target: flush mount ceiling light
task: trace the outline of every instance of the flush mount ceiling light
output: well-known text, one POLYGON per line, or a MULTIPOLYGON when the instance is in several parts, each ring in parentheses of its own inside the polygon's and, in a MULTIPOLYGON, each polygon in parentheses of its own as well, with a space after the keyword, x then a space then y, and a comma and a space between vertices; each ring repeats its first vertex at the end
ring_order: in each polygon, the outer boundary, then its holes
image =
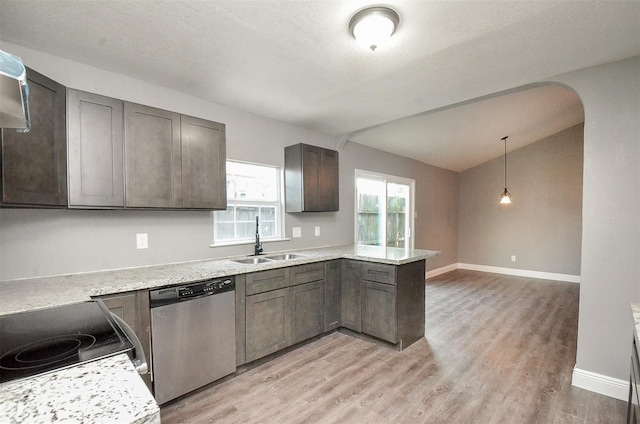
POLYGON ((393 10, 387 7, 377 6, 364 9, 355 14, 350 21, 349 25, 349 29, 351 33, 358 42, 368 47, 373 51, 380 45, 384 44, 391 36, 395 31, 399 23, 399 15, 393 10))
POLYGON ((506 141, 508 137, 509 136, 506 136, 500 139, 504 141, 504 176, 505 174, 504 181, 505 181, 504 186, 505 186, 504 191, 501 196, 501 200, 500 203, 503 204, 510 204, 511 202, 511 194, 508 192, 507 187, 507 166, 506 145, 506 141))

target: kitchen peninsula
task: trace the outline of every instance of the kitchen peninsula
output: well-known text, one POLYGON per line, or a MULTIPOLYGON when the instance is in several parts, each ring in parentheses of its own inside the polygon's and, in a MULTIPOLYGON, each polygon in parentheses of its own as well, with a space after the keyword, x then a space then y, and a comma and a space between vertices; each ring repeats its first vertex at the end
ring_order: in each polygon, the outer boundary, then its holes
MULTIPOLYGON (((238 366, 247 363, 260 356, 250 357, 248 337, 245 357, 245 331, 250 325, 244 320, 250 316, 248 309, 245 316, 244 301, 250 298, 248 276, 283 269, 303 269, 331 263, 362 264, 362 277, 358 282, 363 291, 371 289, 370 305, 357 314, 362 317, 361 327, 352 327, 342 319, 342 326, 397 344, 401 350, 405 342, 403 334, 410 325, 414 334, 418 330, 424 333, 424 279, 425 259, 436 256, 441 252, 426 250, 347 245, 267 254, 261 256, 267 258, 276 256, 287 260, 265 260, 258 263, 241 263, 247 256, 80 274, 0 282, 0 315, 87 301, 92 298, 131 292, 146 293, 149 289, 235 275, 237 281, 247 280, 246 286, 238 283, 236 294, 236 310, 237 346, 238 366), (379 302, 389 297, 380 297, 380 287, 393 287, 394 334, 379 331, 375 316, 390 303, 379 302), (417 308, 421 311, 403 319, 397 311, 412 303, 411 308, 417 308), (409 268, 420 273, 409 282, 403 283, 404 274, 400 270, 409 268), (421 287, 421 295, 415 296, 416 291, 405 291, 406 286, 421 287), (374 317, 372 322, 367 321, 366 313, 374 317), (414 297, 409 303, 406 296, 414 297), (417 322, 409 323, 411 317, 417 322)), ((78 408, 77 404, 102 405, 126 405, 109 418, 119 422, 150 423, 159 422, 159 408, 125 354, 26 379, 11 382, 3 387, 0 397, 0 416, 8 417, 10 423, 25 420, 48 422, 52 416, 66 414, 71 421, 96 420, 101 416, 96 408, 78 408), (74 384, 53 384, 67 379, 74 384), (86 410, 87 416, 73 415, 86 410), (133 410, 127 410, 127 405, 132 405, 133 410)), ((341 315, 352 310, 346 307, 343 295, 341 315)), ((305 338, 294 338, 292 345, 305 338)), ((327 332, 326 324, 319 332, 327 332)), ((367 302, 364 293, 362 306, 367 302)), ((359 308, 361 304, 359 300, 354 304, 359 308)), ((348 281, 343 274, 342 282, 348 281)))

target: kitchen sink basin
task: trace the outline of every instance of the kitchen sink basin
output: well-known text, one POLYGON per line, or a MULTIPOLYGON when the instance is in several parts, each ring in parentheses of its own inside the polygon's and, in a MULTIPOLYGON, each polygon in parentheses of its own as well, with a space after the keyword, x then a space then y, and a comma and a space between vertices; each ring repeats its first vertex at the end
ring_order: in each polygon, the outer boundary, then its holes
POLYGON ((267 260, 268 259, 275 261, 289 260, 294 259, 303 258, 306 256, 295 254, 281 254, 277 255, 267 256, 267 260))
POLYGON ((250 265, 254 264, 267 263, 277 261, 283 261, 301 258, 303 258, 306 256, 302 255, 287 253, 289 254, 281 254, 266 256, 251 256, 246 258, 240 259, 233 259, 230 261, 240 264, 245 264, 250 265))
POLYGON ((234 262, 241 264, 258 264, 262 263, 273 262, 273 260, 265 257, 248 257, 250 258, 240 259, 235 259, 231 261, 234 262))

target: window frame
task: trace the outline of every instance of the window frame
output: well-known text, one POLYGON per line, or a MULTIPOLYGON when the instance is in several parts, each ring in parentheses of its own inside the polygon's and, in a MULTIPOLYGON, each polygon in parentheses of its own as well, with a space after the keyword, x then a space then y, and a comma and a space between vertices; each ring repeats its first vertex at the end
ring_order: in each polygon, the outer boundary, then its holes
MULTIPOLYGON (((227 169, 229 169, 228 163, 237 163, 257 166, 261 167, 272 168, 276 170, 276 180, 277 199, 273 201, 241 200, 227 198, 227 210, 230 206, 240 207, 244 206, 251 207, 258 207, 262 206, 275 207, 275 235, 271 237, 260 235, 261 242, 269 242, 287 240, 284 236, 284 200, 283 195, 284 191, 283 182, 283 170, 282 166, 252 162, 238 160, 226 159, 227 169)), ((211 215, 212 219, 212 235, 213 241, 210 247, 229 246, 236 245, 253 244, 255 241, 255 237, 238 239, 238 238, 223 240, 216 240, 216 212, 225 212, 224 211, 213 211, 211 215)), ((233 223, 238 223, 235 215, 233 223)))

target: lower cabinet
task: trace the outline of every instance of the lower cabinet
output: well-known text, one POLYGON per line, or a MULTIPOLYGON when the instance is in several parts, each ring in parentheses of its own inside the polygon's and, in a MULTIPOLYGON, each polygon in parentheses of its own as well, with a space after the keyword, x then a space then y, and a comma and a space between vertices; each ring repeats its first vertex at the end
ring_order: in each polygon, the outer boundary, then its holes
MULTIPOLYGON (((245 313, 245 355, 244 362, 248 363, 307 339, 323 333, 325 320, 324 306, 325 298, 324 263, 316 263, 246 274, 246 296, 244 301, 245 313)), ((237 362, 242 362, 242 358, 238 357, 237 362)))
POLYGON ((249 362, 292 345, 291 304, 291 293, 288 287, 246 297, 246 361, 249 362))
POLYGON ((351 260, 344 260, 342 268, 341 306, 341 315, 342 327, 358 332, 361 332, 362 301, 361 296, 361 270, 362 262, 351 260))
POLYGON ((341 298, 341 276, 342 260, 333 260, 325 262, 325 298, 324 302, 325 318, 324 331, 327 332, 336 329, 341 326, 341 307, 342 303, 341 298))
POLYGON ((150 391, 152 391, 152 364, 151 339, 149 297, 148 290, 141 290, 134 292, 128 292, 98 297, 110 311, 124 320, 133 330, 141 343, 149 369, 148 373, 141 376, 150 391))
POLYGON ((324 333, 324 280, 313 282, 292 287, 291 291, 293 307, 293 342, 294 344, 318 335, 324 333))
POLYGON ((398 342, 397 321, 397 306, 396 287, 393 285, 385 284, 363 280, 362 305, 362 332, 394 344, 398 342))
POLYGON ((383 340, 395 345, 401 350, 424 336, 425 300, 425 260, 397 266, 347 259, 334 260, 249 273, 236 277, 236 364, 240 366, 326 332, 342 327, 383 340))
POLYGON ((353 331, 369 335, 396 345, 402 350, 424 336, 425 302, 425 261, 419 261, 397 266, 353 260, 344 260, 342 271, 342 326, 353 331))

